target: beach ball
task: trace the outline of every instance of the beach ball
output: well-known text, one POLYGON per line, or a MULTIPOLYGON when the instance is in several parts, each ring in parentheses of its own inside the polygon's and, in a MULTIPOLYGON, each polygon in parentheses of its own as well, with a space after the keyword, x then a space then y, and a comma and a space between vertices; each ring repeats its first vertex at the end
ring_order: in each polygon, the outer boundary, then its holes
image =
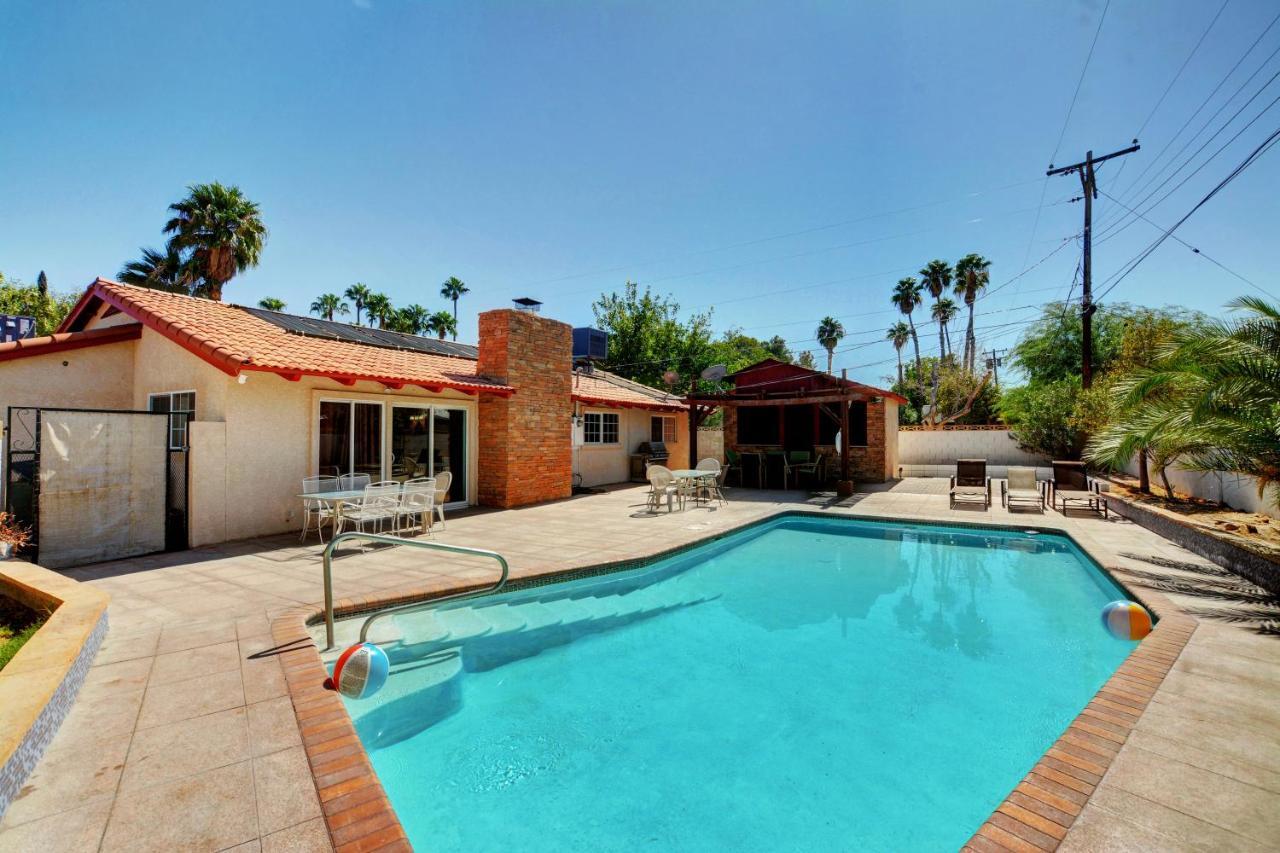
POLYGON ((368 698, 377 692, 386 682, 389 672, 389 660, 385 652, 376 645, 369 642, 360 642, 346 649, 338 659, 335 665, 332 678, 333 686, 344 696, 355 699, 368 698))
POLYGON ((1147 610, 1137 603, 1119 599, 1108 604, 1103 609, 1101 614, 1104 627, 1115 637, 1122 640, 1141 640, 1152 631, 1152 619, 1147 610))

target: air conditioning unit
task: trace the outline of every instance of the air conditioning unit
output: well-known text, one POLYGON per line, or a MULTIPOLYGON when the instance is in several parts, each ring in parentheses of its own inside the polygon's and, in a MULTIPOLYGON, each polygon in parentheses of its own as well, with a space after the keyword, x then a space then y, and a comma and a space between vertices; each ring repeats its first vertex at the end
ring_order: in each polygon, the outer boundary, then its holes
POLYGON ((608 345, 608 334, 603 331, 589 327, 575 328, 572 333, 573 356, 574 360, 603 361, 607 359, 608 345))

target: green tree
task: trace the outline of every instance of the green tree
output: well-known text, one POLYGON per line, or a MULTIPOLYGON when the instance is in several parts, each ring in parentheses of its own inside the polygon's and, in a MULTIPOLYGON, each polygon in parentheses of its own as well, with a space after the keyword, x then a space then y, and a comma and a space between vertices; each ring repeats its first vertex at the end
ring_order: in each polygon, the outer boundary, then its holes
MULTIPOLYGON (((1078 310, 1072 305, 1058 302, 1048 304, 1042 311, 1040 318, 1026 330, 1011 352, 1012 365, 1023 374, 1029 384, 1047 383, 1082 375, 1081 345, 1082 325, 1078 310)), ((1128 304, 1119 303, 1097 308, 1092 321, 1095 369, 1100 372, 1106 370, 1118 355, 1126 324, 1137 310, 1128 304)))
POLYGON ((764 348, 769 352, 770 356, 784 362, 794 362, 794 357, 785 339, 780 336, 776 335, 764 343, 764 348))
POLYGON ((592 305, 596 327, 609 334, 609 354, 604 367, 627 378, 656 387, 662 387, 664 373, 673 369, 685 377, 694 376, 713 361, 700 364, 686 363, 689 358, 705 358, 709 356, 709 340, 705 350, 695 343, 709 330, 710 314, 696 314, 686 321, 680 320, 679 305, 672 298, 654 295, 648 287, 641 293, 636 283, 627 281, 621 292, 603 293, 592 305))
POLYGON ((263 309, 272 311, 281 312, 285 310, 287 306, 284 301, 274 297, 266 297, 259 300, 258 306, 263 309))
POLYGON ((436 311, 428 316, 426 328, 428 331, 436 333, 442 341, 448 333, 453 332, 456 341, 456 322, 453 315, 447 311, 436 311))
POLYGON ((890 300, 907 319, 914 348, 917 375, 923 375, 921 371, 921 357, 918 337, 914 324, 912 313, 921 303, 922 287, 914 277, 907 277, 899 280, 894 289, 890 300))
POLYGON ((310 312, 332 322, 337 314, 345 315, 349 313, 349 307, 338 294, 328 293, 315 298, 310 307, 310 312))
POLYGON ((818 342, 827 352, 827 372, 831 374, 833 367, 833 359, 834 351, 839 342, 846 335, 842 323, 828 315, 822 319, 815 333, 815 337, 818 342))
POLYGON ((1175 457, 1184 468, 1207 471, 1234 471, 1256 477, 1260 496, 1271 490, 1271 503, 1280 507, 1280 307, 1256 297, 1239 297, 1227 306, 1246 315, 1244 319, 1190 324, 1174 332, 1168 345, 1161 348, 1153 366, 1134 370, 1117 385, 1124 396, 1124 413, 1090 442, 1086 455, 1093 461, 1118 467, 1144 448, 1150 450, 1163 477, 1164 467, 1175 457))
POLYGON ((352 301, 355 307, 356 319, 355 325, 361 325, 361 314, 367 303, 368 298, 373 294, 365 284, 358 282, 347 288, 343 295, 348 299, 352 301))
POLYGON ((49 294, 49 287, 47 275, 43 269, 38 273, 37 280, 37 290, 42 297, 47 297, 49 294))
POLYGON ((902 386, 904 379, 902 357, 902 350, 911 338, 911 331, 908 325, 900 320, 890 326, 885 337, 892 342, 897 358, 897 385, 902 386))
POLYGON ((401 321, 404 328, 399 330, 412 334, 420 335, 428 330, 428 323, 432 312, 418 304, 412 304, 400 310, 401 321))
MULTIPOLYGON (((939 423, 984 424, 996 422, 999 395, 989 382, 990 374, 975 375, 949 358, 938 364, 939 386, 938 399, 939 423)), ((893 390, 907 398, 908 404, 899 410, 900 422, 906 424, 921 423, 923 406, 928 404, 929 385, 925 379, 933 374, 935 356, 927 356, 918 371, 913 362, 905 364, 903 380, 892 385, 893 390)))
POLYGON ((163 253, 146 247, 141 249, 142 257, 123 266, 117 274, 117 279, 122 283, 175 293, 191 294, 194 283, 194 267, 186 262, 178 249, 170 244, 163 253))
POLYGON ((385 329, 388 321, 395 309, 387 295, 380 293, 371 293, 364 299, 364 307, 371 327, 376 323, 379 327, 385 329))
POLYGON ((976 340, 974 330, 974 305, 979 295, 989 284, 989 269, 992 263, 979 255, 971 252, 956 262, 954 290, 955 294, 961 297, 968 313, 963 362, 970 372, 975 371, 976 359, 976 340))
POLYGON ((1024 449, 1055 459, 1077 459, 1082 443, 1082 436, 1072 423, 1076 400, 1082 386, 1078 375, 1009 389, 1000 397, 999 412, 1004 421, 1010 426, 1012 435, 1024 449))
POLYGON ((797 359, 796 363, 801 366, 811 370, 816 369, 816 364, 812 351, 805 350, 807 351, 802 351, 797 359))
POLYGON ((461 296, 469 292, 469 288, 459 279, 451 276, 442 283, 441 294, 445 299, 452 301, 453 309, 453 339, 456 340, 458 319, 458 301, 461 296))
POLYGON ((239 188, 215 183, 190 185, 186 198, 169 206, 173 215, 164 227, 164 232, 170 235, 170 245, 182 252, 188 252, 206 282, 208 298, 220 302, 224 285, 238 273, 258 265, 267 235, 258 205, 247 198, 239 188))
POLYGON ((41 290, 38 285, 32 286, 15 279, 8 279, 0 272, 0 314, 31 317, 36 320, 36 335, 47 335, 53 333, 65 318, 77 301, 77 296, 73 294, 59 294, 41 290))

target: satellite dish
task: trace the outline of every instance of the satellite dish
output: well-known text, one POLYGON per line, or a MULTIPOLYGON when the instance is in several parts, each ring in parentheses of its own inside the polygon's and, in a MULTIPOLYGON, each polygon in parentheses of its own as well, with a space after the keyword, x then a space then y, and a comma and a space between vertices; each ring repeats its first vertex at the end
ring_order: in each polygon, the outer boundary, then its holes
POLYGON ((703 370, 700 375, 703 380, 711 382, 720 382, 727 374, 727 367, 722 364, 715 364, 703 370))

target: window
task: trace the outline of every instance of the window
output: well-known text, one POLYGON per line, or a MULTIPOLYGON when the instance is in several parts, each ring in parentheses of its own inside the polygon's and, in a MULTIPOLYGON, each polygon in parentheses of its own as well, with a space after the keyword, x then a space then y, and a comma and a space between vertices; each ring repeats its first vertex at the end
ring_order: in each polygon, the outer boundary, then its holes
POLYGON ((149 411, 157 413, 167 413, 169 417, 169 449, 186 449, 188 445, 188 422, 194 419, 195 409, 195 391, 183 391, 181 392, 167 392, 149 395, 149 411))
POLYGON ((676 421, 675 417, 653 416, 651 420, 651 429, 650 442, 658 442, 673 443, 677 440, 676 433, 676 421))
POLYGON ((374 481, 382 479, 382 404, 350 401, 321 401, 320 406, 318 473, 326 474, 368 473, 374 481))
POLYGON ((619 416, 615 413, 586 412, 584 416, 584 444, 619 444, 619 416))

